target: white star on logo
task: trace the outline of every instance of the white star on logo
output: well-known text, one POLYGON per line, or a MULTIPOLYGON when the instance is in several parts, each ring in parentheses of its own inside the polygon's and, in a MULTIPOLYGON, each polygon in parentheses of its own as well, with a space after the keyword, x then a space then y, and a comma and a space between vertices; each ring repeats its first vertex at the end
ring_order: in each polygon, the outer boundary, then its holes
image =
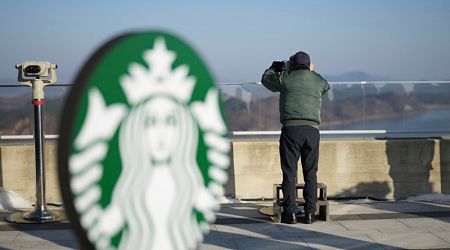
POLYGON ((171 66, 176 56, 174 52, 167 50, 166 44, 165 44, 164 40, 160 38, 155 41, 154 48, 145 53, 144 56, 145 60, 150 63, 152 74, 159 80, 165 77, 171 73, 171 66))

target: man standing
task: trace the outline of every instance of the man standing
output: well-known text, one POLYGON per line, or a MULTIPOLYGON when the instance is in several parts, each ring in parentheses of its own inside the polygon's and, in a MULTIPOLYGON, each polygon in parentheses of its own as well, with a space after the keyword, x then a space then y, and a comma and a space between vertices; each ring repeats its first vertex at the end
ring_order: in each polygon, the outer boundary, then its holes
POLYGON ((282 223, 293 224, 297 222, 295 214, 297 210, 296 197, 296 183, 297 169, 299 158, 301 159, 305 187, 303 191, 303 196, 305 200, 305 222, 310 225, 314 219, 314 213, 316 209, 317 197, 317 177, 320 135, 319 133, 320 115, 322 97, 330 88, 328 82, 321 76, 313 71, 315 66, 310 63, 310 58, 308 54, 301 51, 290 57, 289 61, 285 62, 280 62, 274 61, 269 69, 265 71, 262 77, 262 83, 265 87, 273 92, 280 92, 279 110, 282 127, 279 150, 283 175, 282 189, 283 193, 283 212, 281 218, 282 223))

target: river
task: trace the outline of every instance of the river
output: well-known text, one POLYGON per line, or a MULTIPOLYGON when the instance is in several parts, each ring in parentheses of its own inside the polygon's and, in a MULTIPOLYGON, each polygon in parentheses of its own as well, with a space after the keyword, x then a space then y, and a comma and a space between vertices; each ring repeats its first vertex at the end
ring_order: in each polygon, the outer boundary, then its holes
POLYGON ((436 109, 434 110, 430 110, 420 114, 414 116, 410 116, 403 118, 393 118, 382 120, 355 123, 351 125, 345 125, 339 126, 333 129, 358 130, 383 130, 400 132, 427 132, 450 131, 450 109, 436 109))

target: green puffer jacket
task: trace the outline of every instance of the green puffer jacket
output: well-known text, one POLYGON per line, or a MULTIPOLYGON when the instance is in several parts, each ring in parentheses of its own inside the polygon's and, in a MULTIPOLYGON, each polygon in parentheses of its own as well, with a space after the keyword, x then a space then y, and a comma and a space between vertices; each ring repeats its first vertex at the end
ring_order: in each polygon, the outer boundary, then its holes
POLYGON ((318 128, 320 121, 320 112, 322 100, 322 96, 330 89, 330 85, 328 83, 322 76, 315 72, 307 69, 287 70, 280 73, 275 72, 273 68, 269 68, 264 73, 261 81, 264 86, 273 92, 280 92, 279 110, 280 114, 280 120, 283 126, 306 125, 310 125, 318 128))

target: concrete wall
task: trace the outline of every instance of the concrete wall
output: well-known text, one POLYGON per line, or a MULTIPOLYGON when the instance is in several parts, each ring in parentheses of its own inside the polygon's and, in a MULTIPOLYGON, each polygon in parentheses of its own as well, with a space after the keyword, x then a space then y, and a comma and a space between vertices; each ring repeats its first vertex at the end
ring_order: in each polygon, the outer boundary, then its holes
MULTIPOLYGON (((450 193, 450 140, 442 140, 413 139, 405 140, 369 140, 322 140, 320 147, 320 154, 318 180, 328 185, 328 195, 336 197, 352 197, 367 196, 379 198, 400 198, 413 195, 436 193, 450 193)), ((279 166, 278 141, 233 141, 232 145, 233 151, 233 161, 229 177, 230 181, 226 188, 226 193, 241 198, 273 198, 272 183, 282 183, 281 171, 279 166)), ((298 181, 302 182, 303 177, 299 170, 298 181)))
MULTIPOLYGON (((14 143, 9 143, 5 145, 0 145, 0 186, 9 191, 13 191, 17 193, 22 197, 34 203, 36 200, 36 185, 34 144, 30 143, 22 143, 18 144, 14 143)), ((60 203, 62 202, 58 181, 57 168, 57 147, 56 142, 51 142, 46 144, 44 153, 46 181, 46 198, 47 202, 60 203)))
MULTIPOLYGON (((380 198, 402 197, 421 194, 436 193, 445 193, 450 194, 450 140, 369 140, 322 140, 320 148, 320 155, 318 181, 327 184, 329 196, 342 197, 369 196, 380 198)), ((281 182, 281 171, 279 166, 278 141, 232 141, 232 164, 229 174, 229 182, 226 186, 226 193, 239 198, 272 198, 272 184, 281 182)), ((8 144, 0 145, 0 186, 16 192, 23 197, 31 201, 35 202, 35 178, 34 145, 30 142, 21 144, 8 144)), ((45 159, 47 202, 62 202, 57 177, 57 158, 56 141, 46 143, 45 154, 45 159)), ((302 180, 301 170, 297 179, 302 180)))

